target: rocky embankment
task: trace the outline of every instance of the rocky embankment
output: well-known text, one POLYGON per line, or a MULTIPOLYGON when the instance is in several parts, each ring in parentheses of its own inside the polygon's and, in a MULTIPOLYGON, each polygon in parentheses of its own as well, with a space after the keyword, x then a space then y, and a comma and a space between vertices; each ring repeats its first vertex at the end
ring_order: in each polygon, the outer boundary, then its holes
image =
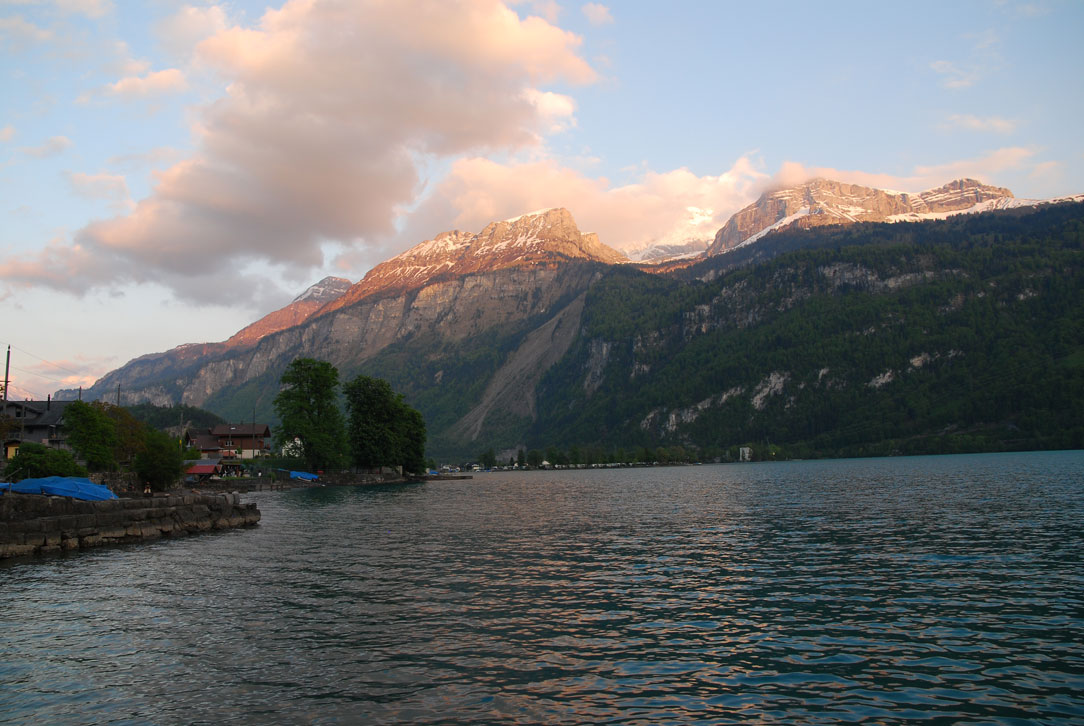
POLYGON ((165 537, 174 537, 212 530, 221 530, 256 525, 262 516, 254 503, 242 504, 238 494, 192 494, 118 499, 106 501, 78 501, 67 498, 9 493, 0 496, 0 559, 79 549, 104 545, 145 541, 165 537))

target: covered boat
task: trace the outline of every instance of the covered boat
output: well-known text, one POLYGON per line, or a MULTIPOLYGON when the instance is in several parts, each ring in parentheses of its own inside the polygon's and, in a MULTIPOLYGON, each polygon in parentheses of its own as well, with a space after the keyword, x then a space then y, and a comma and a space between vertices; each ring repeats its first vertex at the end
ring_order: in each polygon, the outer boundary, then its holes
POLYGON ((10 491, 15 493, 36 494, 70 497, 74 499, 90 501, 99 501, 119 498, 105 486, 95 484, 85 477, 68 477, 52 476, 40 478, 29 478, 13 484, 9 483, 0 483, 0 492, 10 491))

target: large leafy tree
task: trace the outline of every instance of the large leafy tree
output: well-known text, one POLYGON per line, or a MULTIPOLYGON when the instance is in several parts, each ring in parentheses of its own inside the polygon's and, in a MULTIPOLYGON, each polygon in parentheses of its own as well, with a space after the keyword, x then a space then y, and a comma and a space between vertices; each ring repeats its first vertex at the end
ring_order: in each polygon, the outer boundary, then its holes
POLYGON ((156 490, 166 490, 176 483, 182 472, 183 462, 182 454, 176 442, 165 432, 146 428, 142 434, 142 445, 135 457, 135 470, 141 481, 147 482, 156 490))
POLYGON ((388 382, 382 379, 359 375, 344 386, 349 418, 349 440, 351 456, 355 465, 367 468, 402 466, 405 471, 420 472, 426 468, 424 455, 426 432, 424 419, 419 412, 406 404, 402 395, 394 392, 388 382))
POLYGON ((117 462, 123 465, 130 465, 145 447, 147 427, 126 408, 117 406, 105 405, 102 411, 114 422, 115 438, 114 457, 117 462))
POLYGON ((107 404, 100 402, 88 403, 81 401, 76 401, 67 405, 64 411, 63 422, 68 443, 75 452, 86 461, 87 467, 92 471, 109 471, 114 469, 116 464, 115 451, 118 441, 115 422, 106 412, 107 404))
POLYGON ((280 380, 282 388, 274 401, 274 409, 281 422, 278 431, 280 444, 290 444, 296 439, 300 441, 302 457, 313 471, 341 466, 345 444, 343 418, 336 399, 336 390, 340 384, 338 370, 330 363, 309 358, 298 358, 290 363, 280 380))

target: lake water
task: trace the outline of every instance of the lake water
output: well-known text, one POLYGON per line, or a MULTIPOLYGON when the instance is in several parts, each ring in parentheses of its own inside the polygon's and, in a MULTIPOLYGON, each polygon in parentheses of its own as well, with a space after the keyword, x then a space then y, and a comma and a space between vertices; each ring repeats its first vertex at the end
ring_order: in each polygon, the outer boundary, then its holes
POLYGON ((479 474, 469 480, 375 488, 324 488, 252 494, 264 516, 259 528, 0 564, 0 724, 707 723, 1083 723, 1084 715, 1084 452, 1047 453, 751 464, 626 470, 479 474))

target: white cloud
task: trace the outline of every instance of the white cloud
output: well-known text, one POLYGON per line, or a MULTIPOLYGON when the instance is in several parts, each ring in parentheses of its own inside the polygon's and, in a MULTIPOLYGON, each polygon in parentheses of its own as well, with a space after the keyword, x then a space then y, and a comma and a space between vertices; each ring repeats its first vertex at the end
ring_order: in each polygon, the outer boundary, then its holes
POLYGON ((956 89, 970 87, 979 79, 979 72, 974 68, 963 68, 949 61, 939 60, 931 63, 930 68, 935 72, 944 76, 942 84, 945 88, 956 89))
POLYGON ((73 142, 65 136, 53 136, 41 145, 34 147, 22 147, 17 150, 28 156, 36 158, 45 158, 57 155, 63 152, 67 149, 72 146, 73 142))
POLYGON ((599 3, 585 3, 581 9, 584 15, 592 25, 598 26, 613 23, 614 19, 608 7, 599 3))
MULTIPOLYGON (((229 87, 225 96, 197 111, 195 154, 155 175, 154 191, 126 216, 95 222, 76 232, 69 245, 52 245, 36 256, 0 260, 0 276, 11 286, 44 286, 77 292, 156 279, 182 299, 206 303, 243 301, 259 283, 240 272, 248 262, 297 272, 321 265, 329 241, 357 250, 382 243, 395 234, 398 211, 415 203, 421 188, 420 166, 469 154, 530 149, 557 126, 573 123, 571 99, 540 88, 547 82, 592 83, 596 72, 579 54, 580 38, 534 15, 523 19, 497 0, 474 0, 454 4, 438 0, 408 4, 375 1, 342 3, 325 0, 294 0, 266 12, 256 27, 231 27, 201 41, 194 52, 198 65, 216 72, 229 87), (218 278, 208 274, 210 260, 224 273, 218 278)), ((152 75, 114 90, 118 92, 150 91, 152 75)))
POLYGON ((987 183, 997 175, 1009 171, 1025 169, 1036 153, 1035 149, 1023 147, 1005 147, 988 152, 982 157, 954 161, 936 165, 916 165, 910 174, 900 175, 836 169, 829 167, 806 166, 798 162, 785 162, 778 173, 772 178, 771 187, 784 187, 799 184, 810 179, 819 177, 879 188, 915 193, 938 187, 950 181, 962 178, 974 178, 987 183))
POLYGON ((129 76, 107 86, 107 92, 112 95, 128 98, 137 98, 166 93, 186 90, 188 86, 187 81, 183 73, 177 69, 168 69, 150 73, 143 77, 129 76))
POLYGON ((128 170, 141 170, 147 168, 153 168, 178 162, 184 155, 181 150, 171 147, 157 147, 144 151, 117 155, 109 158, 106 164, 128 170))
POLYGON ((43 28, 27 21, 19 15, 6 17, 0 17, 0 45, 5 46, 8 52, 16 52, 22 49, 29 43, 42 43, 53 39, 53 31, 43 28))
MULTIPOLYGON (((401 238, 403 247, 411 245, 454 227, 466 231, 478 231, 491 221, 511 217, 537 208, 568 207, 581 230, 598 233, 602 242, 623 251, 641 248, 650 244, 712 238, 732 213, 754 200, 769 176, 757 170, 747 157, 742 157, 726 172, 717 176, 697 176, 685 168, 662 173, 644 172, 635 183, 616 187, 603 177, 592 178, 549 159, 533 162, 504 164, 484 158, 469 158, 456 161, 448 175, 411 217, 401 238)), ((355 265, 371 264, 373 260, 347 256, 346 261, 355 265)))
POLYGON ((226 30, 229 26, 228 18, 224 9, 218 5, 199 7, 186 5, 171 16, 158 23, 155 28, 155 33, 165 48, 176 56, 186 58, 190 55, 198 43, 204 39, 226 30))
POLYGON ((130 196, 125 176, 102 173, 98 174, 89 174, 69 171, 64 173, 72 189, 76 194, 87 199, 104 200, 115 202, 126 202, 130 196))
POLYGON ((111 0, 55 0, 56 7, 65 13, 74 14, 81 14, 91 18, 98 18, 103 16, 112 12, 114 8, 111 0))
POLYGON ((574 125, 575 121, 574 117, 576 106, 574 99, 566 95, 549 92, 544 92, 534 88, 527 88, 524 92, 524 97, 536 110, 540 117, 546 121, 546 131, 551 134, 566 130, 570 125, 574 125))
POLYGON ((533 13, 543 18, 550 23, 557 23, 562 10, 562 8, 556 0, 532 0, 531 7, 533 13))
POLYGON ((1018 122, 998 117, 990 117, 982 118, 967 114, 953 114, 947 118, 947 125, 951 128, 961 128, 974 131, 985 131, 1003 134, 1012 133, 1017 127, 1018 122))

